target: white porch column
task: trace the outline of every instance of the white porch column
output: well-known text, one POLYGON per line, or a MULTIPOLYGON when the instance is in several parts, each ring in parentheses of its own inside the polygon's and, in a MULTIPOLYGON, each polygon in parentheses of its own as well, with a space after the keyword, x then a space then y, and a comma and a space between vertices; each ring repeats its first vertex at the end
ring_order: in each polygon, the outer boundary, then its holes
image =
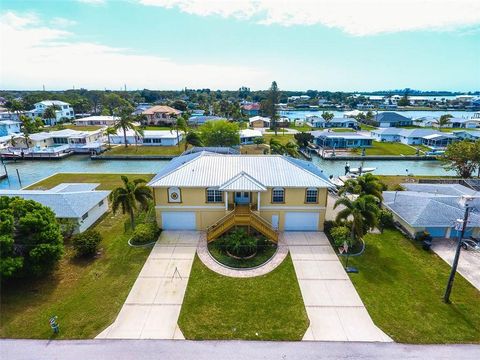
POLYGON ((225 211, 228 211, 228 193, 227 191, 223 192, 225 193, 224 198, 225 196, 225 211))
POLYGON ((260 211, 260 200, 261 196, 260 195, 260 191, 258 191, 257 194, 257 211, 260 211))

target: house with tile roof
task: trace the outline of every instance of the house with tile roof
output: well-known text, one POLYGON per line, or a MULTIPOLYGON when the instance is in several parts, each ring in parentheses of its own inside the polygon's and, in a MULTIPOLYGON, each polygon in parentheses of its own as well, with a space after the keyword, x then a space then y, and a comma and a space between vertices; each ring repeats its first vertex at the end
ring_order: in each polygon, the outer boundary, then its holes
POLYGON ((260 155, 256 156, 221 154, 202 151, 181 156, 174 159, 155 176, 149 183, 154 193, 156 214, 158 225, 164 229, 207 230, 207 239, 212 240, 234 226, 244 226, 253 228, 271 239, 276 240, 276 231, 322 231, 324 223, 328 188, 333 186, 321 170, 312 163, 283 156, 270 156, 260 155))
POLYGON ((402 185, 407 191, 383 191, 383 205, 394 214, 394 219, 410 236, 414 237, 417 232, 427 231, 433 238, 454 238, 459 236, 459 231, 455 230, 454 226, 457 219, 463 219, 464 213, 464 209, 460 206, 459 201, 462 195, 474 196, 479 198, 474 202, 474 208, 470 214, 465 236, 480 236, 480 193, 467 187, 457 184, 418 184, 406 183, 402 185))
POLYGON ((0 190, 0 196, 17 197, 35 201, 50 208, 59 219, 73 219, 77 224, 75 232, 82 232, 86 230, 91 226, 104 214, 108 211, 108 197, 111 191, 95 190, 101 184, 91 183, 63 183, 51 189, 47 190, 0 190))
POLYGON ((163 105, 155 105, 145 110, 141 113, 146 118, 145 123, 148 125, 166 125, 168 126, 174 124, 176 121, 176 119, 182 112, 169 106, 163 105))

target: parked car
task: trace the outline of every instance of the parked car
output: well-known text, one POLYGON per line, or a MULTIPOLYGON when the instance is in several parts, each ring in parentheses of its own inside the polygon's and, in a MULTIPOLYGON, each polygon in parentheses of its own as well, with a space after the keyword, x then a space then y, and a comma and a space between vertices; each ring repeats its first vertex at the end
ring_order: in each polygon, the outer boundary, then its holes
POLYGON ((480 240, 471 237, 468 239, 463 239, 462 243, 462 247, 466 250, 476 251, 480 251, 480 240))

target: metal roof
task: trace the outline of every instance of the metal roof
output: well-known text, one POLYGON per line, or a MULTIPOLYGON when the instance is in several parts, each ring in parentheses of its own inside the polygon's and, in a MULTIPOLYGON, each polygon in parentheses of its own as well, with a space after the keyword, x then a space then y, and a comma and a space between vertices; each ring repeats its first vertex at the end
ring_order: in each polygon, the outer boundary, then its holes
POLYGON ((313 132, 309 132, 315 137, 337 138, 350 139, 367 139, 373 140, 374 138, 370 136, 364 135, 360 133, 352 132, 344 132, 324 131, 311 131, 313 132))
POLYGON ((465 186, 458 184, 435 184, 421 183, 402 183, 401 185, 406 189, 410 191, 414 191, 427 193, 434 194, 438 194, 454 196, 468 195, 473 196, 477 192, 465 186))
POLYGON ((262 137, 262 133, 258 130, 246 129, 244 129, 239 131, 240 138, 253 137, 262 137))
POLYGON ((100 184, 101 183, 62 183, 50 189, 51 190, 48 191, 57 193, 60 192, 75 192, 88 191, 92 191, 96 189, 100 184))
POLYGON ((210 187, 221 186, 241 172, 245 172, 257 182, 266 187, 332 187, 331 183, 323 177, 286 157, 275 155, 226 155, 203 152, 183 163, 180 156, 172 167, 167 165, 168 171, 163 169, 161 173, 149 182, 150 187, 167 187, 171 186, 186 187, 210 187))
MULTIPOLYGON (((33 200, 40 203, 45 206, 51 208, 58 218, 80 218, 100 202, 108 197, 111 191, 93 191, 89 190, 85 191, 79 191, 65 192, 58 189, 61 185, 69 186, 72 184, 62 184, 50 190, 0 190, 0 196, 19 197, 29 200, 33 200)), ((73 184, 74 187, 79 184, 73 184)))
POLYGON ((375 120, 378 122, 385 122, 394 123, 402 121, 410 120, 412 120, 402 115, 395 112, 383 112, 375 115, 375 120))
POLYGON ((260 183, 248 174, 242 171, 242 172, 235 176, 219 187, 219 190, 230 191, 267 191, 266 187, 260 183))

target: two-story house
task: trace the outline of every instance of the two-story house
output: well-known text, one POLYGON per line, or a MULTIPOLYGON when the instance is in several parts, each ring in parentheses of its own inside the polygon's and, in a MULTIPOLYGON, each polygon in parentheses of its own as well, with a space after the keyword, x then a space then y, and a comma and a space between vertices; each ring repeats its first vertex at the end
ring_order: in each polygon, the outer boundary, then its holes
POLYGON ((13 120, 0 120, 0 136, 6 136, 12 134, 16 134, 20 133, 21 129, 21 122, 13 120))
POLYGON ((182 112, 169 106, 160 105, 156 105, 147 109, 142 112, 146 120, 146 124, 151 125, 171 125, 176 123, 176 119, 182 112))
POLYGON ((51 119, 43 119, 46 125, 52 126, 59 122, 63 120, 71 120, 75 118, 74 111, 70 104, 62 101, 54 100, 46 100, 34 104, 34 109, 29 112, 29 113, 32 118, 39 117, 43 118, 43 114, 47 108, 54 106, 55 108, 56 117, 51 119))
POLYGON ((319 231, 323 230, 327 201, 327 189, 333 186, 321 170, 312 163, 283 156, 258 156, 218 154, 204 151, 175 158, 150 181, 148 185, 153 188, 157 222, 162 229, 206 230, 209 241, 235 226, 243 226, 252 227, 267 236, 278 231, 319 231))

